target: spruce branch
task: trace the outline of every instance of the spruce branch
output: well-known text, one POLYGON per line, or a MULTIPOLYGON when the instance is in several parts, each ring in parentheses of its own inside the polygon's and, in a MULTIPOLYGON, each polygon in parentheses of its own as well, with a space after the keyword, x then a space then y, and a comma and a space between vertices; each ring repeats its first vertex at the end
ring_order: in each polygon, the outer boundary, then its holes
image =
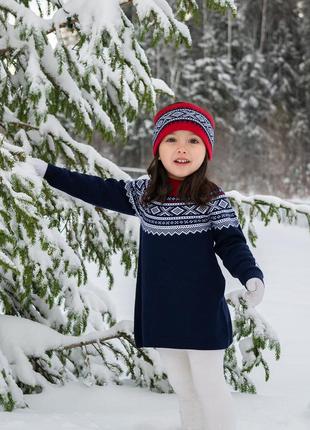
MULTIPOLYGON (((253 367, 262 366, 265 373, 265 382, 269 379, 270 374, 269 367, 263 356, 263 351, 267 349, 274 352, 275 359, 278 360, 280 359, 281 348, 279 340, 276 334, 270 325, 256 309, 248 304, 244 298, 244 290, 238 290, 230 292, 226 297, 227 303, 234 308, 235 316, 233 323, 233 332, 234 342, 230 349, 230 357, 233 357, 234 365, 233 367, 237 373, 237 377, 230 377, 238 381, 239 375, 243 376, 251 371, 253 367), (242 358, 242 368, 237 367, 237 361, 235 355, 235 343, 238 343, 242 358)), ((235 385, 237 383, 233 381, 235 385)))
POLYGON ((256 246, 257 234, 253 222, 256 217, 263 221, 266 227, 274 217, 279 222, 286 220, 289 224, 298 223, 298 215, 306 218, 310 233, 310 205, 304 204, 296 204, 275 196, 265 195, 254 195, 246 196, 235 190, 225 192, 225 194, 229 199, 232 205, 236 210, 241 227, 244 227, 247 218, 244 206, 248 206, 249 212, 248 237, 251 243, 254 247, 256 246))
POLYGON ((249 205, 251 208, 251 222, 255 213, 255 209, 260 213, 262 221, 265 221, 266 226, 275 215, 279 223, 281 220, 281 214, 278 209, 283 209, 285 212, 285 216, 288 221, 292 223, 297 221, 297 214, 305 215, 308 221, 310 229, 310 205, 304 204, 295 204, 293 203, 275 196, 265 195, 254 195, 246 196, 235 190, 224 192, 229 197, 233 204, 239 208, 241 204, 249 205), (267 208, 267 213, 263 210, 267 208))

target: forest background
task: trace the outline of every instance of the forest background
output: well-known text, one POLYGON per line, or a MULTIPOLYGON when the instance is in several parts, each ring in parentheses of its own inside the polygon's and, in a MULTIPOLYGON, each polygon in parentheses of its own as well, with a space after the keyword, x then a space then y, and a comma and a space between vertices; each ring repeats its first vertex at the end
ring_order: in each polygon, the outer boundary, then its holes
MULTIPOLYGON (((283 198, 309 197, 310 159, 310 2, 297 0, 251 1, 236 1, 238 15, 233 17, 230 9, 224 14, 208 9, 205 1, 197 0, 200 12, 197 17, 188 19, 186 24, 189 28, 192 39, 192 47, 181 45, 176 50, 173 44, 166 44, 161 40, 155 48, 151 46, 150 34, 146 34, 146 38, 142 45, 146 52, 154 76, 163 79, 175 93, 175 98, 158 95, 157 102, 158 109, 174 101, 185 100, 200 104, 214 115, 216 125, 215 136, 214 162, 209 165, 210 176, 225 189, 236 189, 245 193, 273 194, 283 198)), ((152 114, 148 111, 142 110, 130 127, 127 141, 118 140, 114 147, 97 135, 93 143, 99 152, 120 166, 145 169, 151 160, 152 114)), ((132 21, 136 20, 135 9, 129 5, 124 9, 132 21)), ((169 1, 170 6, 175 10, 175 1, 169 1)))

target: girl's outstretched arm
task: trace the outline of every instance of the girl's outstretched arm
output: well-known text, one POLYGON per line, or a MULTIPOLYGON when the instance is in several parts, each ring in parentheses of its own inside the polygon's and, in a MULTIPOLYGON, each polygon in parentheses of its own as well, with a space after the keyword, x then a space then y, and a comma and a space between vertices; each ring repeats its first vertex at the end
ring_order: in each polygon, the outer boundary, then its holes
POLYGON ((135 212, 126 193, 125 185, 126 181, 112 178, 104 179, 98 176, 81 173, 56 166, 38 159, 32 159, 31 163, 39 174, 53 187, 58 189, 72 196, 80 199, 95 206, 119 212, 130 215, 135 215, 135 212))
POLYGON ((214 243, 214 249, 216 253, 221 259, 224 265, 233 277, 238 278, 245 287, 247 282, 250 278, 260 278, 264 283, 264 276, 255 259, 248 245, 239 222, 236 214, 230 203, 229 199, 223 194, 212 201, 213 208, 211 216, 212 218, 212 228, 214 243))

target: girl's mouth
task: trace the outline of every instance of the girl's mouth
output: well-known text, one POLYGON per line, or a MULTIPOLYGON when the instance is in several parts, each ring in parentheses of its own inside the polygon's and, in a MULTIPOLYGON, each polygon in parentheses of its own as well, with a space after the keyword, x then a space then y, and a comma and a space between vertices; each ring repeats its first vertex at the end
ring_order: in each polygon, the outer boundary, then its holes
POLYGON ((191 162, 187 159, 180 158, 173 161, 175 162, 175 163, 179 165, 185 165, 191 162))

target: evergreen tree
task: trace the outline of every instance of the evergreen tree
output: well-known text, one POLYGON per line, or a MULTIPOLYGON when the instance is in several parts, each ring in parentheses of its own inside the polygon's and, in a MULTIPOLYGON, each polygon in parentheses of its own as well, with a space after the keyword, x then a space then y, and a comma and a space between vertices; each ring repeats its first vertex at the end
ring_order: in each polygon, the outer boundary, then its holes
MULTIPOLYGON (((127 225, 127 217, 105 210, 100 210, 78 200, 62 195, 38 179, 24 161, 33 156, 58 165, 104 177, 129 178, 112 163, 100 156, 89 144, 96 129, 107 140, 126 139, 128 124, 142 107, 154 110, 157 91, 167 88, 163 81, 153 78, 147 58, 138 37, 149 31, 154 45, 161 37, 167 42, 190 43, 187 26, 177 19, 167 2, 152 2, 145 8, 142 1, 134 2, 138 19, 135 27, 121 7, 124 2, 112 1, 99 3, 94 0, 83 2, 68 1, 65 5, 53 0, 31 4, 27 1, 17 0, 9 3, 0 0, 1 25, 0 29, 1 51, 0 74, 0 123, 2 130, 0 150, 1 206, 0 304, 2 313, 32 320, 48 326, 63 334, 80 336, 87 331, 108 328, 116 323, 114 308, 108 300, 107 294, 90 284, 84 263, 91 260, 97 264, 99 274, 104 270, 109 278, 108 290, 114 284, 109 262, 113 253, 119 252, 126 274, 136 263, 137 236, 127 225), (73 30, 73 43, 68 43, 68 33, 61 30, 73 30)), ((40 358, 32 359, 33 371, 30 377, 22 372, 11 372, 9 359, 0 350, 1 386, 0 404, 8 410, 21 403, 20 390, 29 393, 37 390, 44 385, 43 380, 55 383, 74 377, 101 384, 112 378, 117 382, 124 371, 138 384, 161 390, 160 381, 164 376, 153 368, 150 372, 142 361, 153 363, 145 352, 140 360, 141 353, 129 346, 126 339, 115 339, 98 350, 95 346, 59 352, 53 351, 40 358), (98 363, 107 370, 102 371, 98 363)), ((195 2, 179 0, 178 5, 182 13, 195 11, 195 2)))
POLYGON ((270 99, 274 108, 269 114, 268 123, 268 134, 272 136, 272 143, 269 148, 269 154, 266 166, 273 184, 286 194, 304 195, 305 171, 303 159, 305 154, 302 133, 300 126, 300 114, 302 110, 302 99, 298 91, 301 69, 303 50, 299 32, 299 28, 302 23, 298 13, 297 0, 292 0, 285 2, 272 2, 268 3, 266 23, 268 31, 263 49, 266 60, 266 77, 270 84, 270 99), (277 164, 273 161, 277 159, 277 164))
MULTIPOLYGON (((302 1, 297 3, 298 25, 298 29, 300 33, 302 52, 303 54, 302 61, 299 65, 298 74, 299 80, 298 78, 297 96, 299 103, 291 133, 293 144, 293 137, 295 143, 298 142, 300 156, 295 165, 295 177, 302 188, 306 197, 310 186, 310 149, 309 140, 310 118, 310 5, 308 1, 302 1)), ((291 181, 291 187, 294 188, 294 181, 291 181)))
POLYGON ((300 25, 296 0, 270 2, 266 0, 249 2, 245 4, 240 12, 240 19, 235 21, 239 32, 244 35, 240 42, 233 45, 233 55, 239 92, 239 103, 235 115, 234 128, 238 130, 234 143, 240 162, 236 159, 236 170, 241 179, 238 185, 242 190, 253 192, 252 172, 256 172, 255 179, 255 187, 263 192, 272 193, 275 188, 278 194, 287 195, 295 194, 304 195, 304 175, 305 169, 301 154, 305 154, 304 147, 296 137, 301 107, 298 95, 298 78, 300 71, 302 53, 298 31, 300 25))

